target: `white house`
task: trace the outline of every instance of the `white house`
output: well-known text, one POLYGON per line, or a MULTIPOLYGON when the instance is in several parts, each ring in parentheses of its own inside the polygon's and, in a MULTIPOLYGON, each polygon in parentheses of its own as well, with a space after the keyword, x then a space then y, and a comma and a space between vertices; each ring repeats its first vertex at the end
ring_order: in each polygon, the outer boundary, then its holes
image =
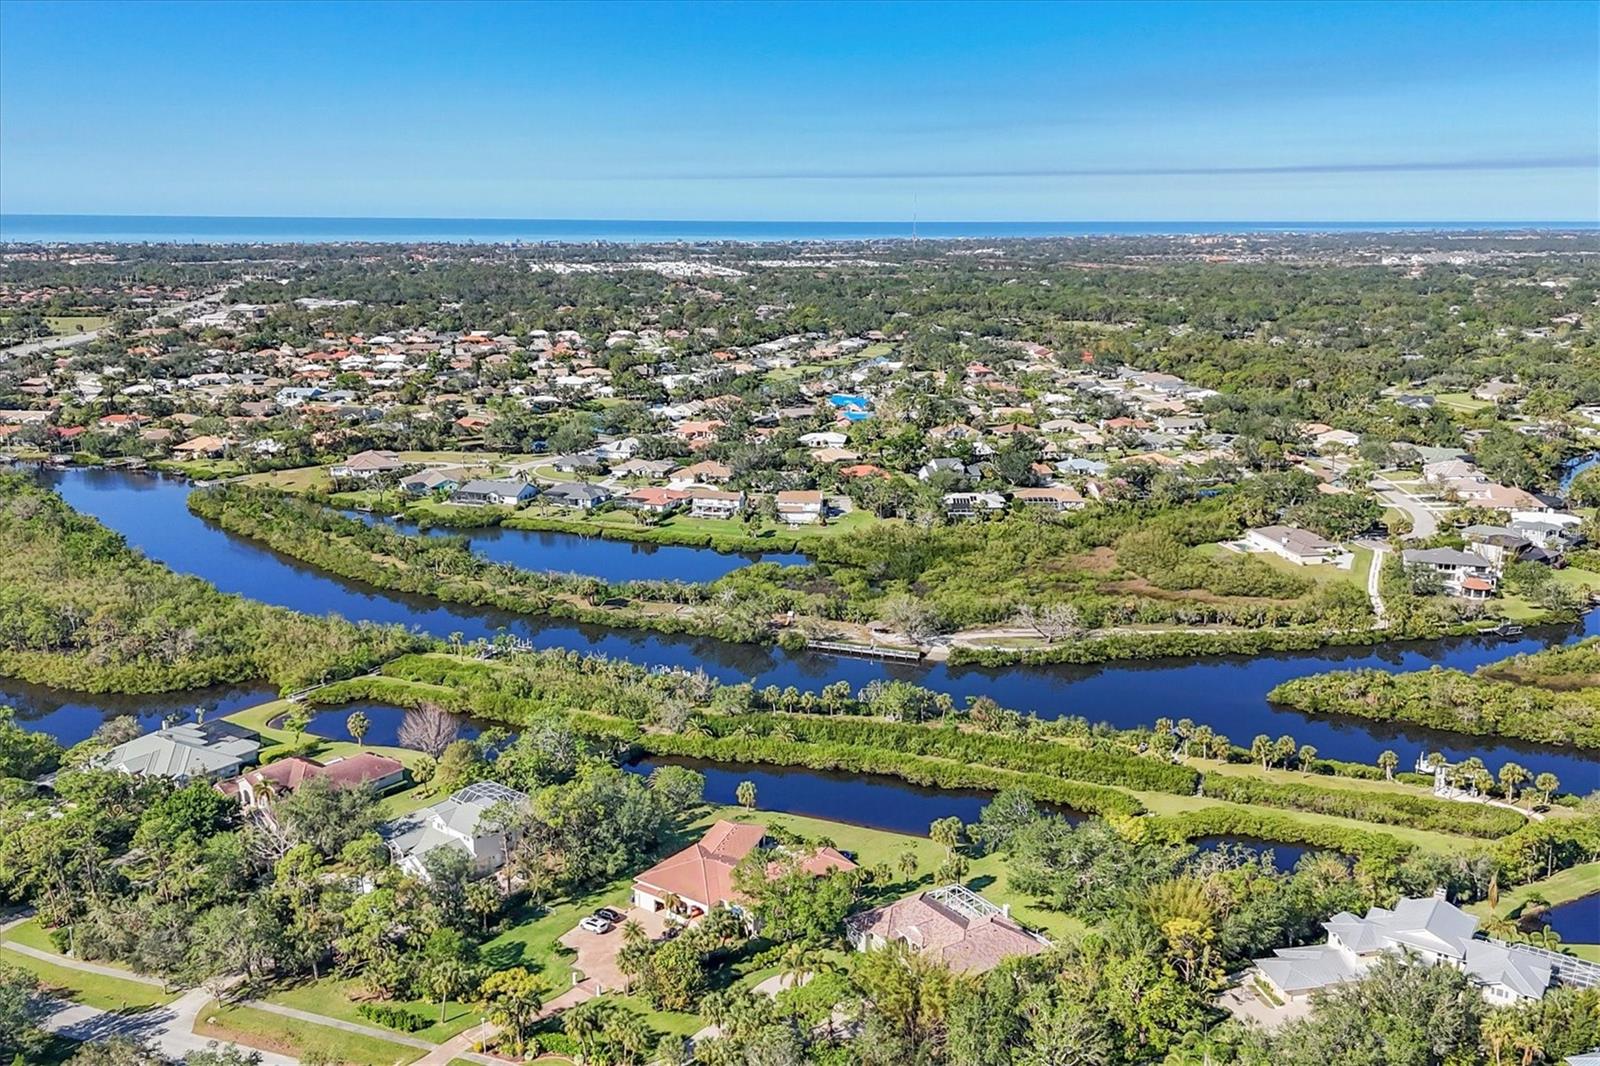
POLYGON ((811 524, 821 521, 825 515, 825 501, 822 493, 817 490, 791 490, 777 492, 775 499, 775 505, 778 518, 789 524, 811 524))
POLYGON ((368 450, 351 456, 343 462, 329 467, 329 474, 335 479, 352 478, 365 480, 403 469, 406 465, 395 452, 380 450, 368 450))
POLYGON ((1600 967, 1576 961, 1557 963, 1558 957, 1520 946, 1475 937, 1478 920, 1441 898, 1402 898, 1393 910, 1371 907, 1364 918, 1343 911, 1322 924, 1328 935, 1327 944, 1278 949, 1273 957, 1254 960, 1257 973, 1283 999, 1302 1002, 1318 989, 1358 979, 1384 954, 1402 953, 1430 965, 1448 965, 1463 971, 1491 1003, 1499 1004, 1540 999, 1558 975, 1557 967, 1578 976, 1580 966, 1600 977, 1600 967))
POLYGON ((1007 502, 1004 496, 997 492, 977 491, 959 491, 945 494, 942 498, 943 505, 948 515, 959 517, 973 517, 980 514, 1004 512, 1007 502))
POLYGON ((1340 553, 1339 546, 1309 531, 1295 527, 1273 525, 1248 531, 1243 539, 1245 546, 1251 550, 1271 553, 1296 565, 1312 565, 1330 562, 1340 553))
POLYGON ((522 808, 528 803, 528 795, 494 782, 480 781, 467 786, 440 803, 413 812, 383 826, 380 830, 397 865, 418 878, 427 879, 426 856, 437 848, 454 848, 464 853, 473 876, 483 876, 497 871, 505 865, 509 850, 516 842, 516 835, 487 815, 497 807, 522 808))
POLYGON ((686 490, 689 496, 691 516, 697 518, 730 519, 738 516, 743 508, 745 500, 743 492, 737 491, 728 491, 699 487, 686 490))

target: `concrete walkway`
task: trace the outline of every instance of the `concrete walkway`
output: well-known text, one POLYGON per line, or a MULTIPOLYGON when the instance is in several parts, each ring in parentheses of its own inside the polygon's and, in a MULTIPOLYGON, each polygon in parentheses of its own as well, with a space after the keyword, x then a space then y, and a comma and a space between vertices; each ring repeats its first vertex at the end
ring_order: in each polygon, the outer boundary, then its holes
POLYGON ((52 964, 71 969, 167 990, 168 986, 162 980, 127 970, 44 951, 12 941, 5 941, 2 948, 52 964))
POLYGON ((1386 607, 1381 595, 1380 587, 1383 568, 1386 560, 1387 550, 1373 545, 1368 545, 1372 553, 1367 585, 1367 591, 1375 618, 1375 627, 1382 629, 1388 626, 1386 607))
POLYGON ((378 1028, 284 1006, 261 1000, 248 1000, 240 1004, 250 1008, 322 1026, 382 1040, 429 1052, 433 1052, 438 1045, 396 1031, 378 1028))

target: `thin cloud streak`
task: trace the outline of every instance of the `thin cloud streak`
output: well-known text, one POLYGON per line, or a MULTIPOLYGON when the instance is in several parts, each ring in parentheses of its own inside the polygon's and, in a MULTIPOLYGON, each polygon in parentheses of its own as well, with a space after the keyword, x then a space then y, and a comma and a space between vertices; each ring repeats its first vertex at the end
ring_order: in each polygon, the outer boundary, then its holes
MULTIPOLYGON (((866 171, 839 171, 809 170, 629 175, 625 177, 701 181, 728 180, 808 180, 827 181, 860 180, 1070 178, 1075 177, 1184 177, 1388 173, 1401 172, 1462 172, 1519 170, 1600 169, 1600 155, 1509 159, 1285 164, 1279 165, 1156 167, 1045 167, 1031 168, 951 170, 918 169, 866 171)), ((621 179, 624 175, 604 175, 621 179)))

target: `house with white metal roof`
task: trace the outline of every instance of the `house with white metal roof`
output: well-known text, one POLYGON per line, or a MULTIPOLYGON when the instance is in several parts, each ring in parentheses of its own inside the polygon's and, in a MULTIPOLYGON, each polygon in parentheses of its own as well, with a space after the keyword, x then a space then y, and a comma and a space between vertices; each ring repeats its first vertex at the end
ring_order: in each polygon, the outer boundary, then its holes
POLYGON ((1255 960, 1255 969, 1278 996, 1290 1001, 1302 1001, 1316 990, 1359 979, 1382 955, 1400 953, 1429 965, 1449 965, 1463 971, 1489 1002, 1499 1004, 1540 999, 1553 982, 1588 983, 1587 964, 1560 965, 1550 954, 1536 949, 1477 937, 1478 919, 1439 897, 1401 899, 1393 910, 1371 907, 1363 918, 1343 911, 1322 924, 1328 935, 1327 944, 1278 949, 1272 957, 1255 960))
POLYGON ((233 777, 258 762, 260 749, 258 734, 229 722, 220 720, 206 723, 194 722, 168 726, 117 746, 96 760, 99 766, 137 775, 166 777, 181 783, 200 779, 219 780, 233 777))

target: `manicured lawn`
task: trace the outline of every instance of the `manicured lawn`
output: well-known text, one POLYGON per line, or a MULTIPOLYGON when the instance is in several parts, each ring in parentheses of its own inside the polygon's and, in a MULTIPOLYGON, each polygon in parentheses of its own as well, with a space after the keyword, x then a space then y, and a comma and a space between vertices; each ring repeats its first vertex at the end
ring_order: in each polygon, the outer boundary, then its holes
MULTIPOLYGON (((275 990, 264 998, 269 1002, 379 1029, 385 1026, 361 1016, 358 1007, 361 1002, 370 998, 364 991, 359 981, 325 978, 275 990)), ((384 1005, 401 1007, 412 1011, 433 1023, 426 1028, 404 1035, 440 1044, 481 1020, 481 1013, 474 1004, 447 1001, 444 1006, 444 1021, 440 1022, 440 1006, 436 1003, 417 1000, 383 1000, 384 1005)))
POLYGON ((313 490, 326 490, 330 484, 326 468, 322 467, 306 467, 250 474, 243 479, 243 483, 260 487, 268 487, 291 493, 298 493, 313 490))
POLYGON ((60 950, 50 938, 48 930, 35 918, 30 918, 0 934, 0 944, 15 943, 54 954, 61 954, 60 950))
MULTIPOLYGON (((1360 588, 1365 589, 1372 554, 1369 549, 1357 548, 1352 551, 1354 561, 1350 569, 1343 569, 1330 565, 1297 565, 1268 552, 1251 552, 1249 557, 1257 560, 1277 571, 1313 581, 1320 585, 1341 582, 1358 582, 1360 588)), ((1220 554, 1233 554, 1219 545, 1206 546, 1220 554)))
MULTIPOLYGON (((1500 909, 1509 914, 1516 914, 1533 895, 1542 896, 1554 906, 1600 892, 1600 861, 1572 867, 1558 872, 1548 879, 1532 882, 1501 893, 1500 909)), ((1465 909, 1480 916, 1488 916, 1489 910, 1486 900, 1468 905, 1465 909)))
POLYGON ((1347 572, 1351 580, 1356 583, 1358 587, 1364 590, 1367 588, 1375 553, 1369 549, 1357 547, 1353 551, 1353 557, 1352 568, 1347 572))
POLYGON ((70 335, 103 328, 110 320, 107 316, 87 315, 77 316, 47 316, 44 321, 56 335, 70 335))
POLYGON ((1585 589, 1600 590, 1600 573, 1573 567, 1550 571, 1556 584, 1564 585, 1575 590, 1585 589))
POLYGON ((0 960, 35 974, 47 991, 59 997, 102 1010, 117 1011, 146 1009, 171 1002, 179 993, 166 993, 158 986, 91 973, 53 964, 9 950, 0 945, 0 960))
POLYGON ((1437 403, 1457 412, 1470 415, 1494 406, 1493 402, 1478 399, 1466 392, 1436 393, 1435 398, 1437 403))
POLYGON ((211 480, 236 476, 244 472, 244 466, 237 461, 226 459, 212 459, 177 460, 169 459, 157 461, 153 464, 157 469, 184 475, 197 480, 211 480))
POLYGON ((360 1066, 393 1066, 414 1061, 423 1054, 420 1050, 358 1034, 298 1020, 244 1006, 223 1006, 213 1001, 201 1009, 194 1030, 198 1035, 230 1040, 249 1046, 299 1057, 317 1053, 338 1062, 360 1066))

